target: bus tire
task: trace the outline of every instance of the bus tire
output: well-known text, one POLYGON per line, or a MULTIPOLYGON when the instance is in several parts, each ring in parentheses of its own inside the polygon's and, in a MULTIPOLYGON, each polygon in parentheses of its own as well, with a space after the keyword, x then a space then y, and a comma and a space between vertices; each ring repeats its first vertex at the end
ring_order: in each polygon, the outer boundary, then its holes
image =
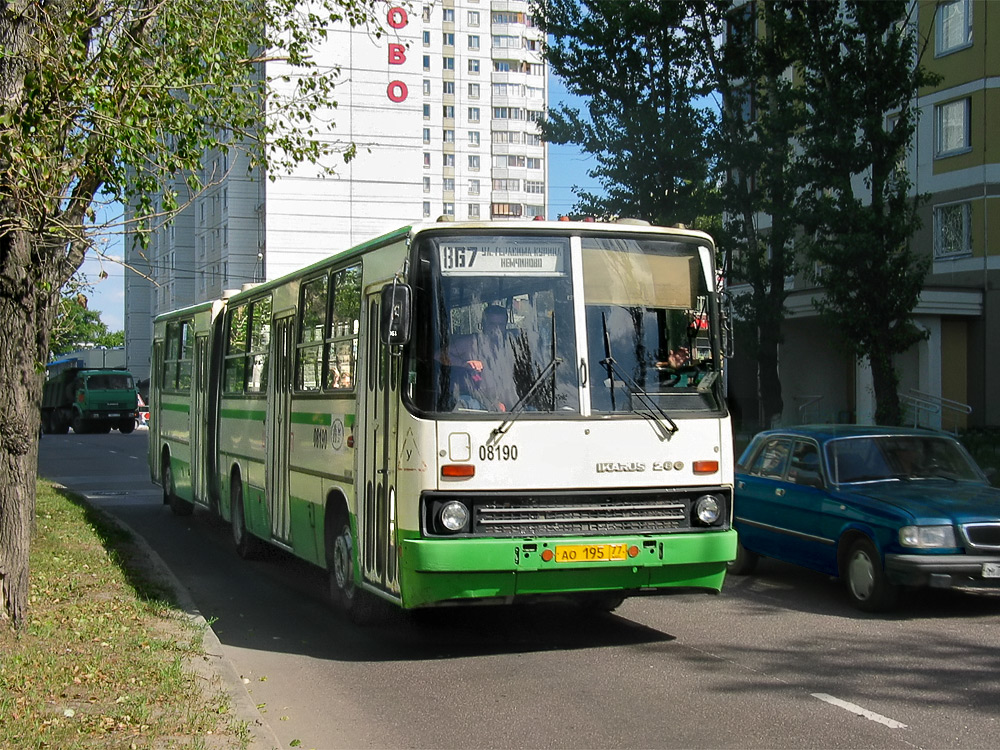
POLYGON ((177 516, 188 516, 192 514, 193 510, 193 505, 189 502, 177 496, 173 482, 172 469, 170 464, 169 455, 165 453, 163 458, 165 459, 163 473, 163 503, 169 505, 173 514, 177 516))
POLYGON ((626 600, 626 595, 615 592, 606 592, 602 593, 596 593, 586 594, 580 597, 578 601, 579 606, 588 611, 596 613, 601 612, 610 613, 619 607, 626 600))
POLYGON ((373 595, 361 589, 356 585, 355 570, 356 561, 354 540, 349 521, 341 514, 333 523, 331 537, 327 544, 327 562, 330 596, 333 603, 340 609, 347 614, 351 621, 359 625, 369 624, 374 619, 377 601, 373 595))
POLYGON ((252 560, 260 557, 262 550, 262 543, 246 529, 245 518, 244 499, 242 482, 238 477, 234 477, 231 487, 230 498, 230 517, 233 540, 237 554, 244 560, 252 560))

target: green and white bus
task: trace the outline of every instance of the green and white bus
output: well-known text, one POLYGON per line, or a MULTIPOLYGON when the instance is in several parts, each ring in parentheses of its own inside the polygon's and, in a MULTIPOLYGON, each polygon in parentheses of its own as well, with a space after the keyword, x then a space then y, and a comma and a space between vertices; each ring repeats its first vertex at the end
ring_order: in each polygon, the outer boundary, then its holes
POLYGON ((720 590, 737 542, 731 525, 734 463, 730 420, 723 392, 722 322, 711 238, 700 232, 623 223, 540 222, 438 223, 407 226, 280 278, 155 319, 149 453, 151 474, 178 515, 200 506, 229 520, 238 554, 252 558, 264 544, 275 545, 328 571, 332 598, 349 612, 363 614, 378 596, 407 609, 446 604, 572 597, 593 608, 613 609, 626 596, 683 589, 720 590))

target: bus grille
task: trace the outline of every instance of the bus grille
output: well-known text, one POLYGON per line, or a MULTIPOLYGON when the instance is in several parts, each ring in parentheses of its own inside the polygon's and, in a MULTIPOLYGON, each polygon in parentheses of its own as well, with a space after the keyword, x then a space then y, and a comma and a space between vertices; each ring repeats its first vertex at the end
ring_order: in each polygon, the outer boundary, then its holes
POLYGON ((1000 548, 1000 524, 994 523, 978 523, 962 525, 962 530, 970 546, 974 548, 995 550, 1000 548))
POLYGON ((479 493, 425 493, 425 531, 435 536, 434 508, 452 499, 459 500, 468 506, 471 512, 471 524, 465 535, 497 537, 514 537, 665 533, 691 530, 691 509, 695 499, 709 491, 721 499, 725 507, 729 506, 729 492, 715 488, 686 488, 682 490, 623 490, 616 492, 581 491, 577 492, 548 492, 533 494, 479 493))

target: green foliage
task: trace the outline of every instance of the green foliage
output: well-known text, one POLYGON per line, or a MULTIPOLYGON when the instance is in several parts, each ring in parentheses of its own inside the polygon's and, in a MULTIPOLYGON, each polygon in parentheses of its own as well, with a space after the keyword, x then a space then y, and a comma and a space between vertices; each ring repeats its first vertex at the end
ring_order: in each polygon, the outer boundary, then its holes
POLYGON ((545 56, 552 70, 564 80, 570 93, 587 98, 587 112, 566 105, 550 111, 542 129, 548 142, 578 144, 595 159, 596 166, 587 173, 602 185, 602 194, 574 188, 579 200, 573 211, 596 217, 626 216, 646 219, 658 224, 693 223, 697 217, 717 211, 711 173, 714 165, 705 136, 712 120, 711 112, 696 102, 709 91, 699 76, 691 75, 691 63, 695 59, 684 23, 689 13, 685 4, 666 0, 651 2, 644 0, 540 0, 531 7, 539 25, 551 38, 545 56))
POLYGON ((902 0, 873 3, 848 0, 841 7, 824 3, 794 4, 789 13, 803 37, 799 52, 803 99, 813 113, 799 138, 806 168, 799 200, 805 232, 801 245, 804 252, 820 271, 815 277, 826 293, 815 305, 830 326, 839 331, 848 348, 857 358, 868 358, 872 367, 876 399, 876 421, 881 424, 899 424, 902 416, 897 392, 898 378, 891 359, 927 336, 912 324, 912 317, 929 265, 929 257, 917 257, 909 248, 910 238, 919 225, 917 210, 920 199, 911 197, 912 184, 903 166, 916 126, 915 98, 919 88, 937 81, 913 60, 919 58, 918 39, 905 14, 916 7, 902 0))
POLYGON ((110 348, 124 345, 124 331, 110 332, 100 317, 100 312, 88 308, 86 293, 91 290, 90 284, 80 276, 75 276, 64 286, 59 302, 59 308, 50 338, 50 352, 55 356, 65 354, 79 349, 100 346, 110 348))

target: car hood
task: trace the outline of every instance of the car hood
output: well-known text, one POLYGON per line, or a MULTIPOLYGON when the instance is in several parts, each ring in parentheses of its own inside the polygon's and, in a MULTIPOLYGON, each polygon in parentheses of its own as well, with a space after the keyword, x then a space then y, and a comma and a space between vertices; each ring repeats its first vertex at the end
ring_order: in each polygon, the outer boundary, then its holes
POLYGON ((930 480, 909 480, 873 483, 850 488, 849 493, 893 505, 919 518, 924 517, 948 517, 960 522, 1000 518, 1000 489, 981 484, 934 479, 930 480))

